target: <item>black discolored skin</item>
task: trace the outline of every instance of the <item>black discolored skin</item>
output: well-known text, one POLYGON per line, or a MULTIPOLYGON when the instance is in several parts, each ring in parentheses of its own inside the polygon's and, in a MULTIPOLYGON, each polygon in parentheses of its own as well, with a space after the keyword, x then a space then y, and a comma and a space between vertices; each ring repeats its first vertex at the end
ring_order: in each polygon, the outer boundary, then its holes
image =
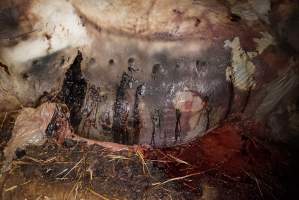
POLYGON ((70 122, 72 126, 76 129, 79 125, 81 120, 81 115, 80 111, 84 101, 87 85, 86 81, 83 77, 81 70, 81 66, 82 56, 81 52, 78 52, 78 54, 73 63, 67 71, 65 75, 65 77, 62 88, 58 97, 59 100, 67 105, 69 110, 70 110, 70 122))
POLYGON ((128 118, 129 112, 128 107, 128 103, 125 96, 126 91, 129 87, 129 86, 132 81, 132 76, 126 73, 123 73, 121 81, 116 94, 116 99, 114 109, 113 125, 112 126, 113 141, 119 143, 127 144, 129 139, 128 132, 127 133, 128 118))

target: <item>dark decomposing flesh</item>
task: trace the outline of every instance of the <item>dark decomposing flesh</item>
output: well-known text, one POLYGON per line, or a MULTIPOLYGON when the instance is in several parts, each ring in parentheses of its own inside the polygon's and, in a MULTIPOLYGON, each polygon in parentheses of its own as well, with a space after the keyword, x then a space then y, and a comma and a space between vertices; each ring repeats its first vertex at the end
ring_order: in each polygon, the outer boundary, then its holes
POLYGON ((83 104, 86 92, 87 84, 87 83, 83 77, 81 70, 81 66, 82 56, 81 52, 78 52, 78 54, 73 63, 67 71, 65 75, 65 77, 62 88, 58 97, 59 100, 67 105, 70 111, 70 121, 72 126, 76 129, 77 129, 79 124, 81 120, 81 108, 83 104))

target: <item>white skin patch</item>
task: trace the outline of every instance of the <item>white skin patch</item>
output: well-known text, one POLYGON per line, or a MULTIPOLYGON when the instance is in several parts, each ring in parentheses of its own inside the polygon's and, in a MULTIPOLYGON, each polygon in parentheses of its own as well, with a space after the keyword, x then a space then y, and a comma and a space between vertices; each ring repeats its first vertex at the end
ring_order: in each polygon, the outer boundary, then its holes
POLYGON ((250 56, 241 48, 240 41, 238 37, 234 37, 233 41, 226 40, 225 43, 224 47, 226 48, 228 47, 232 49, 232 65, 226 68, 226 79, 229 81, 233 81, 234 86, 241 90, 247 90, 254 87, 255 86, 255 82, 253 77, 255 70, 255 66, 251 61, 250 56))
POLYGON ((37 30, 37 34, 25 41, 21 42, 15 46, 2 49, 1 51, 3 59, 8 65, 14 65, 16 66, 30 60, 45 56, 69 47, 78 47, 90 43, 85 29, 71 4, 69 2, 61 0, 44 0, 40 1, 34 2, 30 11, 29 11, 32 15, 37 17, 39 20, 34 26, 34 30, 37 30), (44 36, 48 34, 48 38, 44 36))
POLYGON ((271 45, 275 45, 276 43, 273 37, 269 33, 265 32, 261 32, 262 37, 260 38, 254 38, 254 41, 257 45, 256 49, 259 54, 263 53, 263 51, 269 47, 271 45))

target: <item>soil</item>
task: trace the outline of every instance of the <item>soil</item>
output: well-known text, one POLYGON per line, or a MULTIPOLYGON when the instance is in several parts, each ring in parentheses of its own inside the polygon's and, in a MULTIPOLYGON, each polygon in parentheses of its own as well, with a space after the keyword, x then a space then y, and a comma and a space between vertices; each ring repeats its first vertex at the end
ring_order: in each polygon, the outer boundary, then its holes
MULTIPOLYGON (((50 136, 46 143, 41 146, 31 146, 24 150, 16 151, 17 158, 13 162, 11 170, 0 177, 0 192, 2 200, 17 199, 132 199, 199 199, 214 200, 223 199, 228 200, 275 199, 285 199, 291 196, 290 189, 296 191, 294 186, 296 178, 296 164, 287 147, 282 144, 274 144, 264 139, 267 134, 267 129, 259 124, 244 120, 236 119, 232 119, 211 131, 205 136, 187 144, 170 148, 153 148, 139 146, 133 150, 113 152, 103 147, 67 139, 60 145, 55 138, 50 136)), ((1 152, 9 138, 9 133, 6 138, 1 138, 2 143, 1 152)))
POLYGON ((13 199, 187 199, 183 196, 190 196, 189 192, 177 190, 177 186, 173 183, 159 186, 153 186, 154 183, 158 183, 165 179, 165 173, 157 168, 153 167, 152 162, 145 162, 140 154, 125 152, 112 153, 96 145, 90 146, 70 140, 66 140, 62 146, 57 145, 55 141, 50 140, 42 146, 32 146, 26 149, 26 155, 14 161, 12 169, 8 173, 3 175, 1 182, 1 189, 2 199, 6 200, 13 199))

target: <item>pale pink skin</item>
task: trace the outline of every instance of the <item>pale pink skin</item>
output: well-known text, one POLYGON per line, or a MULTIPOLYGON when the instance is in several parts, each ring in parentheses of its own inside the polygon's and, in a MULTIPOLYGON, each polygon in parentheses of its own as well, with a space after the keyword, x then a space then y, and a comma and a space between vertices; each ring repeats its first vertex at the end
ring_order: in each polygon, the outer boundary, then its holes
POLYGON ((87 143, 87 145, 93 145, 95 144, 103 147, 108 149, 112 151, 121 151, 126 150, 124 151, 135 149, 135 146, 130 147, 130 146, 120 144, 111 142, 104 142, 88 139, 81 137, 77 135, 72 135, 71 139, 78 141, 83 141, 87 143))

